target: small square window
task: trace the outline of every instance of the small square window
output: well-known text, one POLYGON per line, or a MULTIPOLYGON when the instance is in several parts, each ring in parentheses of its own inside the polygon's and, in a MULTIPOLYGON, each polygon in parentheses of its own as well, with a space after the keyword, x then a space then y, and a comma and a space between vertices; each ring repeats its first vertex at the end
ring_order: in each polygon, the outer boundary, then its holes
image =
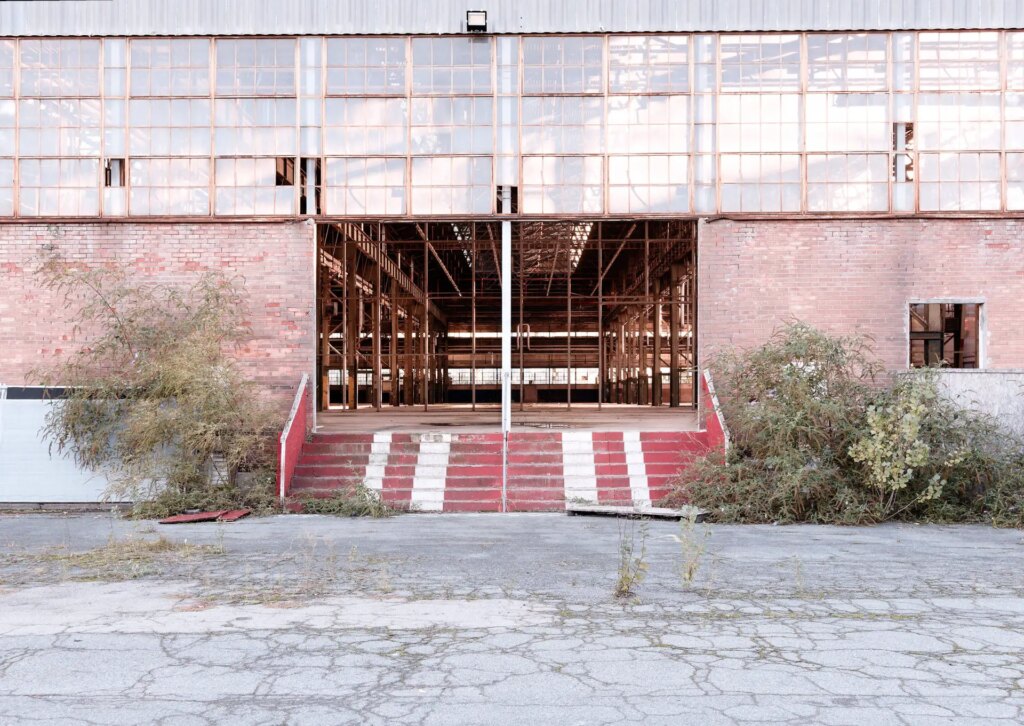
POLYGON ((910 367, 941 367, 979 369, 980 303, 915 303, 910 305, 909 315, 910 331, 910 367))

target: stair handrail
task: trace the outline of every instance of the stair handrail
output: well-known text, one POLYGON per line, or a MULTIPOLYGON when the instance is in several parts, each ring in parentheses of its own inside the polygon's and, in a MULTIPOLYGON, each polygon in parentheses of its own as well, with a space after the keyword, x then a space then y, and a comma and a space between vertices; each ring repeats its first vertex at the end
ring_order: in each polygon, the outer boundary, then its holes
POLYGON ((280 499, 283 504, 290 488, 291 479, 295 469, 302 442, 304 442, 307 425, 308 396, 306 394, 309 382, 309 375, 304 373, 301 378, 287 419, 279 439, 280 446, 278 486, 280 499), (295 456, 289 456, 289 443, 294 450, 297 436, 299 442, 295 456), (298 427, 294 426, 298 420, 302 424, 298 427), (293 436, 293 429, 297 432, 293 436))
POLYGON ((704 411, 702 417, 702 431, 709 448, 721 448, 724 452, 728 453, 731 444, 730 437, 724 414, 717 395, 712 378, 711 369, 705 368, 702 373, 702 381, 704 405, 704 411))

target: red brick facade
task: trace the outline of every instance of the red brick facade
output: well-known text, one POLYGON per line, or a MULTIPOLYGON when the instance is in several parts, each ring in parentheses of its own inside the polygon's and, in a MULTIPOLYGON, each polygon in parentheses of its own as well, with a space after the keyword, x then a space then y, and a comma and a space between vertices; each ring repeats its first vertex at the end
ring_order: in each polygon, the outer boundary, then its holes
POLYGON ((287 408, 304 371, 313 377, 315 342, 314 224, 302 222, 266 223, 113 223, 9 224, 0 226, 0 382, 15 386, 36 384, 30 373, 84 342, 73 335, 60 297, 40 287, 34 272, 41 249, 50 244, 68 258, 90 264, 116 260, 146 278, 163 283, 188 283, 202 270, 215 270, 244 278, 253 337, 237 354, 245 370, 287 408))
MULTIPOLYGON (((983 366, 990 368, 1024 368, 1024 219, 879 219, 744 221, 720 219, 702 224, 699 231, 698 330, 701 359, 726 346, 752 346, 764 341, 784 320, 799 319, 836 333, 859 333, 872 336, 876 354, 892 370, 907 366, 909 301, 956 298, 983 302, 983 366)), ((222 270, 245 277, 254 338, 238 355, 246 369, 287 404, 303 372, 313 373, 315 349, 314 225, 303 222, 259 223, 80 223, 62 224, 11 224, 0 226, 0 382, 10 385, 34 384, 29 372, 82 343, 74 339, 60 300, 40 287, 32 271, 43 245, 54 245, 68 257, 90 263, 120 259, 141 275, 163 282, 187 281, 202 269, 222 270)))
POLYGON ((982 302, 982 366, 995 369, 1024 368, 1024 220, 1002 219, 876 219, 769 221, 738 221, 718 219, 700 225, 698 248, 698 345, 704 361, 716 350, 728 346, 747 347, 762 343, 783 321, 798 319, 835 333, 856 333, 871 336, 875 352, 889 370, 907 367, 909 302, 940 299, 982 302))

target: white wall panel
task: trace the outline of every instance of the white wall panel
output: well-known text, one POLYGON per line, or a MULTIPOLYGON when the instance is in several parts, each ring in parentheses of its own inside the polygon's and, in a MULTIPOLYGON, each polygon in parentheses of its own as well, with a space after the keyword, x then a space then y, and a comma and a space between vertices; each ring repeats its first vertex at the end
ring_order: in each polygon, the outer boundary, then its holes
POLYGON ((37 400, 9 400, 0 396, 0 503, 78 503, 99 501, 107 484, 106 477, 79 469, 69 456, 50 455, 48 443, 39 435, 49 402, 37 400))

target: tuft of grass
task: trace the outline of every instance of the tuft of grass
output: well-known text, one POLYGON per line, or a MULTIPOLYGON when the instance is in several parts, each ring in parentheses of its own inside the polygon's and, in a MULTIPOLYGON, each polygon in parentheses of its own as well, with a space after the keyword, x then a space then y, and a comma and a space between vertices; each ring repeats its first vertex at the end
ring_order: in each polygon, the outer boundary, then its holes
POLYGON ((62 547, 51 549, 38 556, 39 561, 53 563, 61 567, 69 578, 83 580, 118 581, 135 579, 160 573, 163 564, 176 563, 182 559, 200 558, 224 555, 223 545, 201 545, 183 541, 179 542, 160 536, 155 539, 144 539, 133 537, 121 539, 111 536, 105 545, 91 550, 74 552, 62 547))
POLYGON ((624 598, 633 597, 640 586, 646 578, 648 567, 646 560, 646 542, 648 531, 647 524, 645 520, 628 519, 620 523, 619 536, 619 549, 620 559, 614 593, 617 598, 624 598))
POLYGON ((278 608, 300 607, 304 603, 326 597, 334 591, 339 579, 339 561, 334 544, 324 539, 307 536, 303 547, 290 550, 277 556, 278 563, 289 563, 293 564, 282 571, 248 572, 246 577, 228 580, 215 579, 204 583, 201 593, 205 601, 238 605, 260 605, 278 608))
POLYGON ((309 496, 300 499, 303 513, 320 514, 345 517, 359 517, 382 518, 389 517, 399 514, 401 510, 395 508, 384 502, 377 492, 363 485, 359 484, 352 488, 341 489, 332 493, 329 497, 320 498, 309 496))

